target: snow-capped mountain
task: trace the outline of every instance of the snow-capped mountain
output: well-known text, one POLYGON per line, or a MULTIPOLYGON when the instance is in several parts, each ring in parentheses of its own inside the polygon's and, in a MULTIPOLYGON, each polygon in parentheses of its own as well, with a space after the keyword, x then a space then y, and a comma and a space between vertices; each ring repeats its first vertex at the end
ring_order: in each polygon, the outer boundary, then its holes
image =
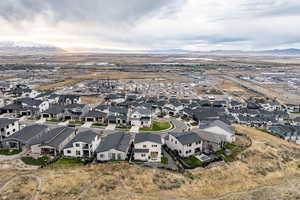
POLYGON ((60 48, 53 46, 36 43, 28 42, 21 42, 3 41, 5 42, 0 42, 0 53, 56 53, 63 52, 64 50, 60 48))

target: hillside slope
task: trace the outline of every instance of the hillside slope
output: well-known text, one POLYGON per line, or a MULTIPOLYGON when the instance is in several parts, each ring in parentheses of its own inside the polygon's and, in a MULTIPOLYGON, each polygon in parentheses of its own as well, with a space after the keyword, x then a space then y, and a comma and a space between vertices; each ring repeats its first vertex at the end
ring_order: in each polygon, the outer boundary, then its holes
MULTIPOLYGON (((42 181, 42 189, 40 193, 40 198, 44 200, 53 199, 58 200, 81 199, 88 200, 109 199, 158 200, 218 200, 227 199, 231 200, 244 199, 266 200, 267 199, 300 199, 300 148, 263 132, 250 128, 236 125, 237 130, 241 133, 247 134, 252 140, 252 146, 240 154, 237 161, 221 166, 203 170, 197 169, 189 172, 185 175, 168 172, 155 169, 148 169, 137 167, 124 163, 120 163, 70 168, 57 168, 53 169, 49 168, 25 172, 19 171, 15 173, 29 173, 40 177, 42 181)), ((11 177, 13 172, 8 171, 11 177)))

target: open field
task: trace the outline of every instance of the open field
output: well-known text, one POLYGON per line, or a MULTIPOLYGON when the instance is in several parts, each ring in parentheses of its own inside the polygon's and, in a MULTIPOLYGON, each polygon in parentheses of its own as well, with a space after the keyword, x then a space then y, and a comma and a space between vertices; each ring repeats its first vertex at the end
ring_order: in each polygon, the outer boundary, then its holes
MULTIPOLYGON (((73 167, 67 167, 47 168, 31 171, 30 174, 42 178, 42 189, 39 197, 44 200, 53 199, 59 200, 80 199, 137 199, 170 200, 172 199, 191 200, 254 199, 258 200, 273 199, 295 199, 300 198, 300 147, 289 143, 280 139, 260 131, 250 128, 236 125, 238 132, 246 134, 251 138, 253 143, 251 147, 244 151, 237 157, 237 161, 221 166, 216 167, 209 169, 196 169, 188 172, 185 175, 167 172, 156 169, 148 169, 137 167, 124 163, 120 163, 73 167)), ((17 170, 3 170, 7 175, 4 180, 1 178, 1 186, 13 176, 24 172, 17 170)), ((32 181, 30 191, 34 191, 34 184, 32 181)), ((17 185, 10 185, 8 188, 13 187, 17 185)))
POLYGON ((48 90, 54 90, 58 88, 59 87, 68 86, 72 86, 76 84, 86 80, 107 79, 116 79, 125 82, 132 80, 154 81, 154 79, 156 83, 158 81, 166 82, 170 82, 187 81, 188 79, 180 77, 176 74, 170 73, 152 73, 132 72, 94 72, 96 73, 92 73, 84 75, 78 75, 71 78, 73 79, 68 79, 60 82, 43 85, 36 89, 43 91, 48 90))

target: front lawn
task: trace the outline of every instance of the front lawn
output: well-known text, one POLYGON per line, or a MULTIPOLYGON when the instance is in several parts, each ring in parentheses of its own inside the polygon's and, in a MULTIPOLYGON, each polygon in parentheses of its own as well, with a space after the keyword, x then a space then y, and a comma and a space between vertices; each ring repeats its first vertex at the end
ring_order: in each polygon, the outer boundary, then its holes
POLYGON ((45 165, 49 162, 50 158, 46 156, 42 157, 41 157, 37 159, 35 159, 31 157, 22 157, 21 159, 25 164, 29 165, 40 166, 45 165))
POLYGON ((96 123, 92 124, 92 127, 98 128, 99 127, 100 128, 105 127, 108 125, 106 124, 99 123, 96 123))
POLYGON ((115 127, 118 129, 127 130, 130 130, 132 126, 119 125, 115 127))
POLYGON ((84 161, 80 159, 74 158, 61 158, 61 159, 54 163, 50 165, 50 166, 54 168, 69 167, 76 166, 80 166, 84 164, 84 161))
POLYGON ((172 126, 173 128, 173 124, 171 122, 167 121, 153 121, 151 127, 140 128, 140 131, 145 132, 150 131, 148 132, 154 131, 152 132, 158 131, 162 131, 170 129, 172 126))
POLYGON ((186 163, 188 166, 193 167, 199 167, 203 166, 203 162, 196 158, 197 157, 192 156, 191 157, 185 158, 183 159, 184 163, 186 163))
POLYGON ((55 123, 56 124, 62 122, 63 122, 63 121, 55 119, 49 119, 51 120, 46 120, 46 122, 51 123, 55 123))
POLYGON ((69 124, 77 126, 82 126, 84 123, 85 122, 77 121, 70 121, 69 124))
POLYGON ((1 150, 0 151, 0 155, 6 155, 7 156, 19 154, 21 151, 19 150, 11 150, 3 149, 1 150))

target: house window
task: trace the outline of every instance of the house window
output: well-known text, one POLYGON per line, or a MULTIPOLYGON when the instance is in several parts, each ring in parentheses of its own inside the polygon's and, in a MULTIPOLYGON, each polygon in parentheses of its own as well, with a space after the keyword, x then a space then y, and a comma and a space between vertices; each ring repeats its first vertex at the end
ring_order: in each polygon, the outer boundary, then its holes
POLYGON ((80 147, 80 144, 78 143, 75 144, 76 147, 80 147))
POLYGON ((175 141, 175 144, 177 144, 177 141, 175 141))
POLYGON ((67 154, 71 154, 71 150, 67 150, 67 154))
POLYGON ((13 129, 13 133, 14 132, 17 130, 13 129))
POLYGON ((104 158, 104 154, 100 154, 100 158, 104 158))
POLYGON ((143 148, 146 148, 147 146, 148 145, 143 145, 143 148))
POLYGON ((152 147, 157 147, 157 145, 152 145, 152 147))
POLYGON ((146 155, 145 154, 141 154, 141 157, 145 157, 146 155))
POLYGON ((76 155, 79 156, 81 155, 81 152, 80 151, 76 151, 76 155))

